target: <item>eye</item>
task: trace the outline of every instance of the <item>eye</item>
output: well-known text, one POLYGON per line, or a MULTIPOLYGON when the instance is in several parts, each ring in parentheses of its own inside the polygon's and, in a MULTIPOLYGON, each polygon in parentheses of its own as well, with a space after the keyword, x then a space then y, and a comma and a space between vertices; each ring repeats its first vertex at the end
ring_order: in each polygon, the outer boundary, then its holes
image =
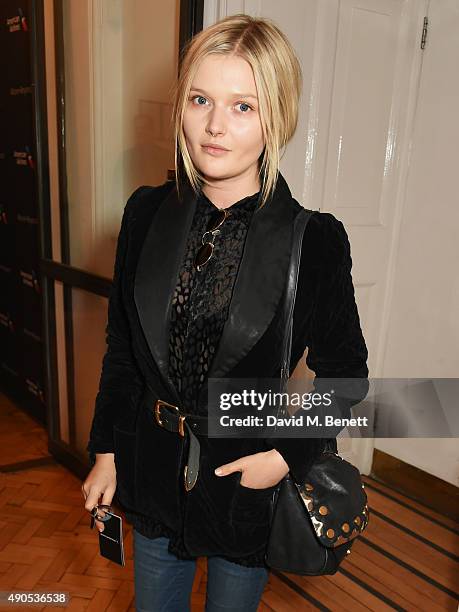
MULTIPOLYGON (((252 106, 245 102, 238 102, 237 105, 249 108, 252 112, 254 110, 252 106)), ((247 114, 247 111, 243 111, 243 114, 247 114)))
MULTIPOLYGON (((204 96, 200 95, 193 95, 195 96, 191 96, 189 99, 192 101, 197 98, 201 99, 202 100, 206 100, 206 98, 204 96)), ((203 106, 203 104, 196 104, 199 105, 203 106)))

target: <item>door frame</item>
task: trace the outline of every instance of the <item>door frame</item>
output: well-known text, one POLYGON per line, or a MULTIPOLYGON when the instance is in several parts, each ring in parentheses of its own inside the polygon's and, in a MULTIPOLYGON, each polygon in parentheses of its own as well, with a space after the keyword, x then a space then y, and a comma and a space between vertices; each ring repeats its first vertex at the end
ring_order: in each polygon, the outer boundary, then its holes
MULTIPOLYGON (((33 2, 36 22, 40 25, 35 30, 37 35, 34 71, 37 97, 36 118, 39 129, 38 145, 39 191, 39 213, 41 221, 40 272, 43 291, 43 302, 42 311, 44 335, 46 377, 45 382, 48 442, 48 450, 56 459, 82 478, 87 474, 89 460, 83 463, 76 445, 75 385, 72 293, 73 289, 83 290, 91 294, 109 298, 112 280, 72 266, 70 260, 70 241, 69 208, 67 185, 67 174, 65 104, 65 55, 63 9, 61 0, 53 0, 56 86, 56 111, 58 140, 57 149, 60 243, 61 261, 56 261, 52 255, 51 208, 47 123, 44 24, 44 0, 33 2), (59 399, 58 363, 55 288, 57 283, 62 283, 63 297, 64 337, 66 360, 67 400, 69 444, 60 438, 61 425, 59 399)), ((204 0, 180 0, 179 33, 179 63, 184 45, 203 27, 204 0)))

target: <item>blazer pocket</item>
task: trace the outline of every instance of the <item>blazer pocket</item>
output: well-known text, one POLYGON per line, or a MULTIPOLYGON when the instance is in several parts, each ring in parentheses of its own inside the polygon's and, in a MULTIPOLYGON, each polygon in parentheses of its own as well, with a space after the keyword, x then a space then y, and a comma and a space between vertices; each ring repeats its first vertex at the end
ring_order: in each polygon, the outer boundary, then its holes
POLYGON ((270 502, 273 493, 278 486, 278 484, 265 488, 257 489, 246 487, 239 482, 236 488, 231 509, 231 517, 233 523, 241 523, 261 525, 270 522, 270 502))
POLYGON ((131 510, 135 510, 135 486, 136 464, 136 443, 137 439, 136 432, 130 432, 122 430, 115 425, 113 429, 114 437, 114 457, 115 463, 117 484, 116 491, 117 498, 123 507, 131 510))

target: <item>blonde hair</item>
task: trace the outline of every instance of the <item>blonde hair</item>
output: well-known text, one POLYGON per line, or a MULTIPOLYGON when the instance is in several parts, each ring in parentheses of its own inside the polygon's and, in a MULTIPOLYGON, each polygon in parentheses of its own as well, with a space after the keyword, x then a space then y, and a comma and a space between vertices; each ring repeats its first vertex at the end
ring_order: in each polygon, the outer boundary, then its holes
POLYGON ((272 21, 266 18, 256 18, 246 14, 236 14, 224 18, 195 35, 183 48, 180 73, 172 92, 173 104, 171 123, 173 127, 175 146, 175 170, 177 187, 180 197, 181 165, 195 193, 201 189, 205 179, 195 166, 189 154, 183 129, 183 119, 193 78, 202 60, 209 55, 223 55, 238 56, 246 60, 252 68, 258 93, 260 118, 265 145, 259 170, 261 189, 261 206, 263 206, 274 191, 278 176, 281 151, 293 136, 297 125, 299 101, 302 87, 302 72, 298 59, 288 39, 272 21))

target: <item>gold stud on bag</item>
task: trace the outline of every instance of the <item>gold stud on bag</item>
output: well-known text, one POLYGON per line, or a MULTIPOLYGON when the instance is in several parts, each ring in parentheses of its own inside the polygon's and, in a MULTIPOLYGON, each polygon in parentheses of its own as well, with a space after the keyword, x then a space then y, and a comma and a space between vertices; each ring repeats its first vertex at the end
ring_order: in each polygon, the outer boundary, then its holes
MULTIPOLYGON (((337 454, 336 439, 325 439, 325 448, 308 473, 307 482, 301 485, 294 482, 290 473, 282 479, 272 496, 270 532, 265 555, 266 564, 273 569, 301 575, 328 575, 336 573, 339 565, 350 552, 354 540, 366 528, 369 518, 368 502, 359 470, 337 454)), ((290 360, 294 305, 302 240, 305 227, 313 211, 305 209, 296 217, 285 307, 285 327, 288 331, 284 341, 281 373, 282 389, 287 385, 290 360)))

